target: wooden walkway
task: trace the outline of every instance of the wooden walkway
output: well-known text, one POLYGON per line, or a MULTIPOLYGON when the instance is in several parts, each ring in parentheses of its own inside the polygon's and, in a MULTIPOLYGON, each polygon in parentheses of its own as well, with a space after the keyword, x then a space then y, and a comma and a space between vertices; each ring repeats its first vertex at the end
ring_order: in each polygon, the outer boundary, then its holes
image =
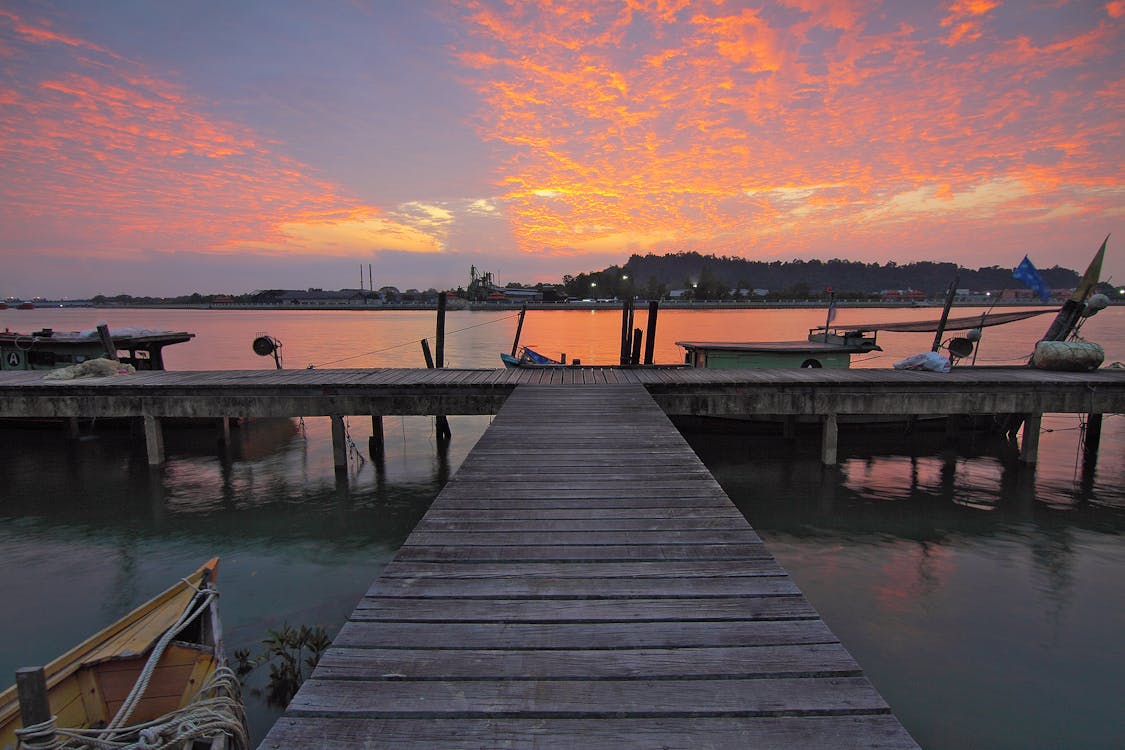
POLYGON ((519 386, 405 544, 357 607, 312 675, 260 748, 626 748, 917 747, 888 707, 641 385, 555 386, 519 386))

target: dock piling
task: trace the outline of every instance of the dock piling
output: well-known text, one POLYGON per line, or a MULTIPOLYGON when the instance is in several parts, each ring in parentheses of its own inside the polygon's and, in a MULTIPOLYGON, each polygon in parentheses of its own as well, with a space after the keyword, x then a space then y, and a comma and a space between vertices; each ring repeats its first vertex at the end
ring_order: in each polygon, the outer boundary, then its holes
POLYGON ((369 453, 378 468, 385 455, 385 442, 383 424, 383 417, 380 415, 372 415, 372 434, 369 440, 369 453))
POLYGON ((159 418, 149 415, 144 415, 143 418, 148 462, 150 466, 162 465, 165 461, 165 453, 162 426, 159 418))
POLYGON ((1023 463, 1033 464, 1037 463, 1038 448, 1042 419, 1042 413, 1025 414, 1019 459, 1023 463))
POLYGON ((838 429, 837 416, 834 412, 823 416, 822 443, 822 463, 826 465, 835 465, 837 462, 838 440, 838 429))
POLYGON ((334 467, 337 472, 346 471, 347 467, 347 449, 343 417, 338 415, 333 415, 330 417, 334 467))
POLYGON ((654 351, 659 302, 652 299, 649 303, 648 315, 646 325, 646 329, 644 365, 652 365, 654 358, 654 351))

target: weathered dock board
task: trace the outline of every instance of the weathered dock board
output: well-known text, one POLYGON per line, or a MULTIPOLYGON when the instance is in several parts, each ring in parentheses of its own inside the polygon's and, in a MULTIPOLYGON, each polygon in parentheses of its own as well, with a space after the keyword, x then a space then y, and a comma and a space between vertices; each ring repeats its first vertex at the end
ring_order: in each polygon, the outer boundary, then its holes
POLYGON ((517 388, 446 488, 345 624, 312 676, 262 743, 260 748, 576 748, 917 747, 838 639, 832 634, 644 389, 640 385, 528 385, 517 388))

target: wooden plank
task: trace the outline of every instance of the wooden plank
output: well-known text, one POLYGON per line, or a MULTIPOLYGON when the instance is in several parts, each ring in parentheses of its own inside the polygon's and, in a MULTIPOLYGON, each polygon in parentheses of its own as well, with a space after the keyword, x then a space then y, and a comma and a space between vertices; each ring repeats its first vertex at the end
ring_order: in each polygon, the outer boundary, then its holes
POLYGON ((725 544, 670 545, 659 544, 614 546, 610 545, 503 545, 483 546, 410 544, 401 548, 395 556, 395 560, 420 560, 427 561, 453 559, 465 561, 506 561, 510 563, 551 560, 603 561, 620 560, 683 560, 687 559, 740 560, 752 557, 771 557, 759 540, 747 543, 725 544))
POLYGON ((351 619, 357 622, 374 620, 404 622, 426 621, 445 622, 455 619, 465 622, 627 622, 679 620, 758 620, 813 619, 817 616, 804 597, 795 594, 786 596, 739 596, 704 598, 699 597, 614 599, 555 599, 535 598, 477 599, 430 597, 365 597, 358 604, 351 619))
POLYGON ((675 532, 720 530, 740 533, 748 530, 745 519, 740 516, 722 516, 707 518, 661 517, 638 518, 607 517, 590 519, 562 518, 546 520, 537 518, 518 519, 446 520, 437 517, 423 519, 416 528, 420 531, 429 533, 448 532, 488 533, 523 532, 546 533, 596 532, 600 533, 637 531, 646 533, 670 531, 675 532))
POLYGON ((649 678, 801 677, 859 676, 855 662, 840 643, 741 647, 714 647, 692 649, 693 659, 685 660, 679 649, 630 649, 608 650, 461 649, 331 648, 322 656, 317 672, 317 679, 425 679, 482 678, 503 679, 511 675, 536 675, 551 679, 614 678, 649 678))
POLYGON ((864 677, 834 677, 830 678, 806 678, 694 680, 690 682, 662 680, 581 680, 419 681, 388 680, 381 682, 315 679, 306 682, 287 710, 296 715, 321 711, 368 718, 460 716, 475 712, 494 717, 516 716, 530 712, 541 717, 573 718, 599 716, 739 716, 743 717, 793 715, 810 712, 835 713, 887 713, 889 708, 864 677))
POLYGON ((832 716, 729 718, 603 717, 578 719, 560 718, 480 718, 376 719, 352 716, 326 718, 314 716, 285 716, 275 725, 260 747, 265 748, 313 747, 325 750, 348 750, 369 745, 375 737, 380 745, 399 747, 423 747, 438 750, 463 750, 468 747, 503 747, 512 750, 651 750, 655 748, 742 750, 749 748, 797 748, 806 749, 879 748, 886 750, 904 750, 917 747, 892 715, 880 714, 832 716))
POLYGON ((385 567, 381 575, 386 579, 402 578, 417 579, 449 578, 470 579, 502 579, 510 581, 534 578, 538 579, 597 578, 663 579, 700 577, 715 578, 757 576, 783 576, 785 571, 774 561, 760 558, 746 561, 714 560, 591 562, 524 562, 516 569, 509 563, 460 562, 454 561, 430 562, 411 561, 401 563, 393 561, 385 567))
POLYGON ((594 579, 568 578, 500 579, 446 578, 429 579, 379 578, 367 592, 367 596, 406 597, 431 596, 437 597, 494 598, 514 597, 597 598, 713 597, 791 595, 801 593, 789 577, 749 576, 740 578, 722 577, 690 577, 635 579, 602 578, 594 579))

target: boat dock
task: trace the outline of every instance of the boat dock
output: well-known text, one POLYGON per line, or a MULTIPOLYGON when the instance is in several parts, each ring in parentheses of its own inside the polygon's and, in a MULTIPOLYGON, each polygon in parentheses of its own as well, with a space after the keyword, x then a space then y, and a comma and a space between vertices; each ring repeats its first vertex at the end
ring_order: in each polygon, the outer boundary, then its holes
POLYGON ((337 466, 346 466, 343 417, 369 415, 381 425, 381 416, 495 414, 518 385, 600 385, 629 384, 642 386, 667 415, 816 417, 822 423, 821 452, 823 463, 836 464, 839 417, 875 415, 956 416, 968 414, 1018 414, 1024 417, 1023 461, 1035 464, 1041 415, 1048 413, 1092 414, 1091 427, 1099 424, 1101 414, 1125 412, 1125 368, 1104 368, 1090 372, 1058 372, 1019 367, 964 367, 945 373, 880 369, 797 369, 737 370, 678 368, 559 367, 502 369, 421 369, 198 371, 145 371, 126 376, 67 381, 45 381, 41 371, 0 372, 0 418, 77 419, 134 417, 144 420, 150 464, 164 463, 161 419, 227 419, 243 417, 332 417, 337 466))
POLYGON ((515 388, 461 467, 358 606, 260 748, 465 747, 570 748, 918 747, 861 670, 768 551, 643 386, 605 383, 598 385, 525 385, 515 388))
POLYGON ((496 414, 495 419, 335 639, 316 671, 262 744, 262 748, 348 748, 365 746, 562 748, 583 747, 917 747, 906 730, 672 425, 668 415, 806 415, 821 419, 824 462, 834 463, 837 418, 844 415, 1016 413, 1025 417, 1024 457, 1032 462, 1042 413, 1125 413, 1125 370, 1112 368, 1079 374, 1018 368, 962 368, 949 373, 851 369, 736 370, 568 367, 501 370, 444 369, 151 372, 79 381, 46 381, 39 372, 0 372, 0 418, 143 418, 151 464, 163 462, 162 419, 327 416, 336 424, 346 416, 496 414))

